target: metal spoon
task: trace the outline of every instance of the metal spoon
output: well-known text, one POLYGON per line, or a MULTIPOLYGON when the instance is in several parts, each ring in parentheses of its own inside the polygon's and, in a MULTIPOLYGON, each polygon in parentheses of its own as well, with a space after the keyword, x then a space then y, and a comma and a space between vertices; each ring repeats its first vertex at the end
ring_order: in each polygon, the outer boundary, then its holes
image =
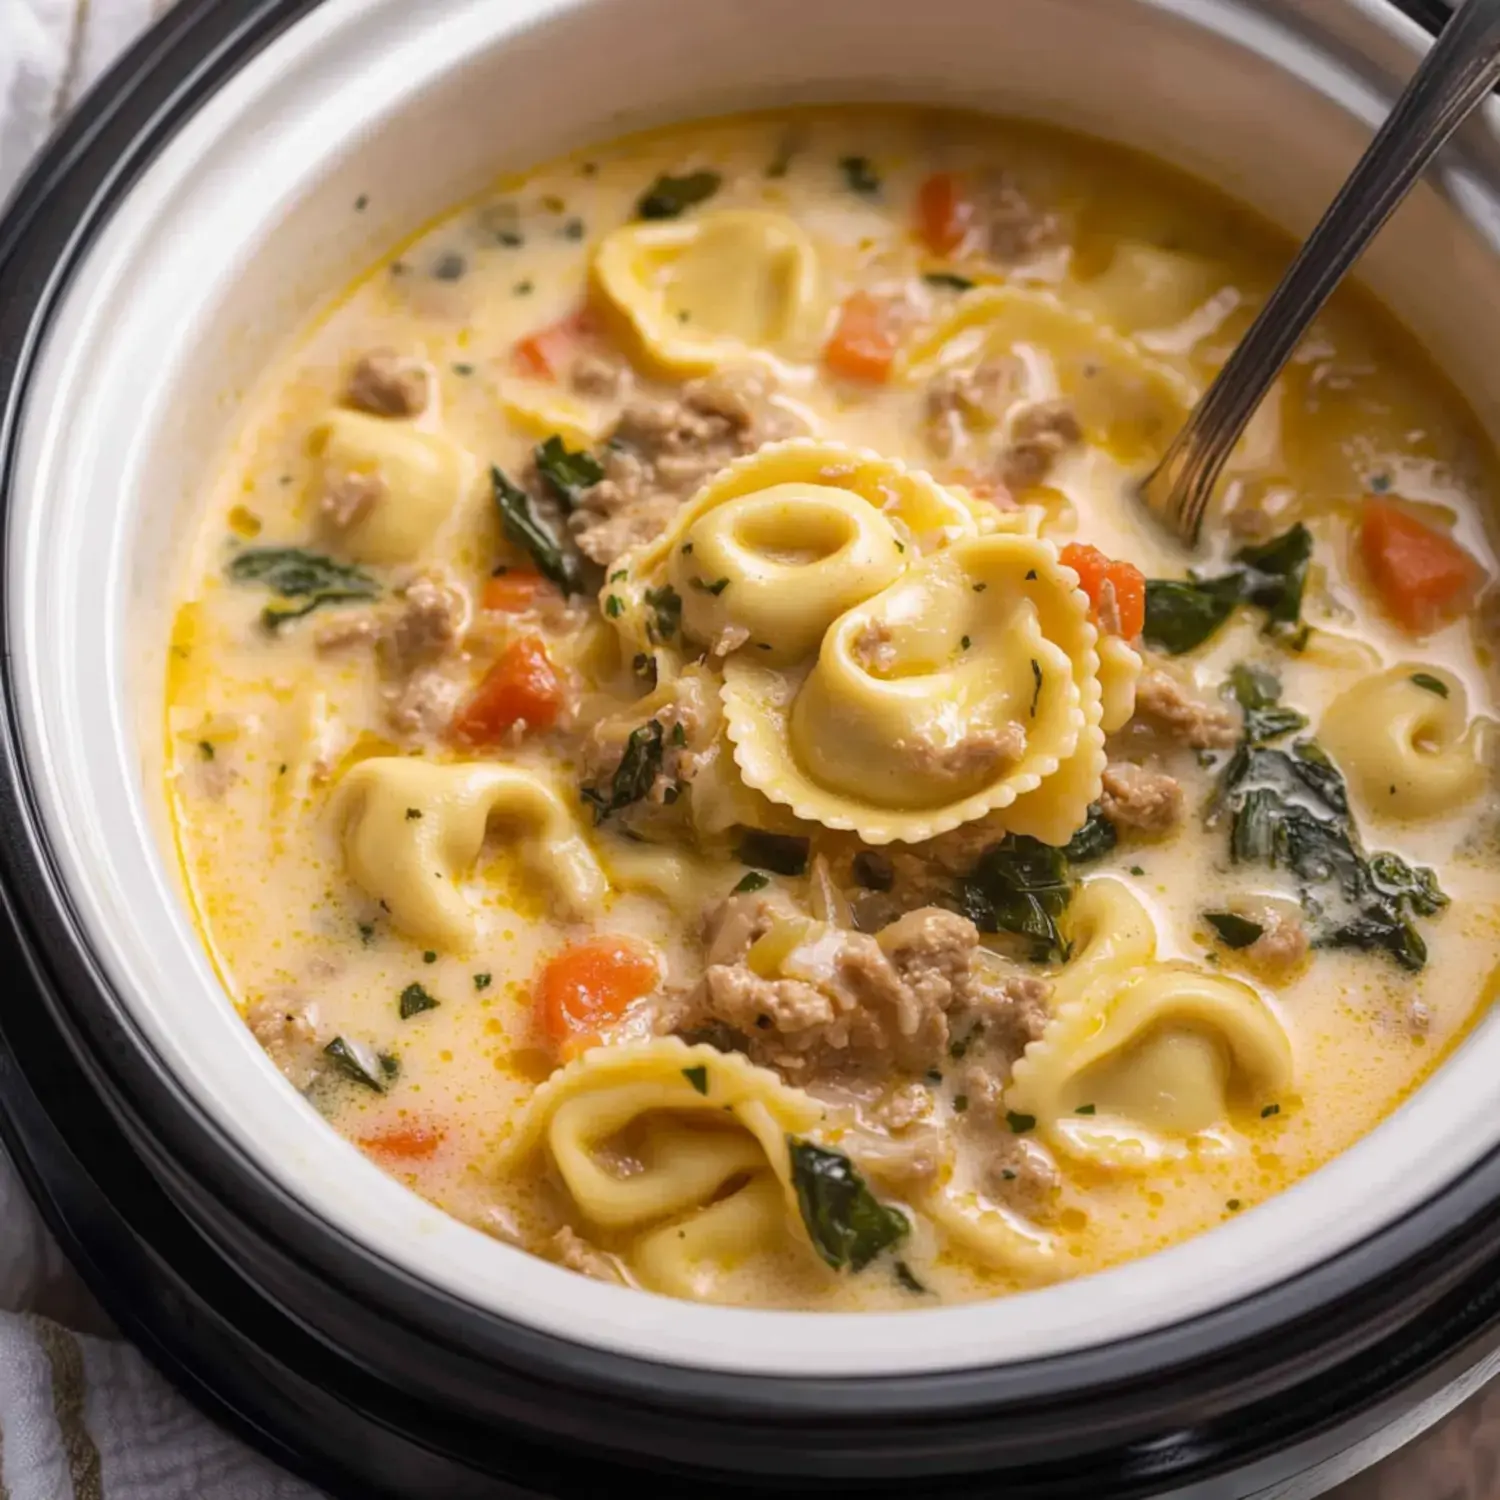
POLYGON ((1333 290, 1394 211, 1442 145, 1500 81, 1500 0, 1466 0, 1449 20, 1355 168, 1250 327, 1201 398, 1155 470, 1143 481, 1140 492, 1147 506, 1190 546, 1197 543, 1204 513, 1219 472, 1257 407, 1333 290))

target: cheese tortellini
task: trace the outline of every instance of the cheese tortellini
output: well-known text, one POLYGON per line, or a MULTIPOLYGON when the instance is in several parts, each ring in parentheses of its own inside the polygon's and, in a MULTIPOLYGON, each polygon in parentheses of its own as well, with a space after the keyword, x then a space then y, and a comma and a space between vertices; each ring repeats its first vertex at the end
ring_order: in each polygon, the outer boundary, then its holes
POLYGON ((1319 738, 1374 815, 1398 819, 1434 817, 1453 811, 1480 793, 1490 778, 1489 759, 1494 740, 1493 721, 1469 718, 1466 688, 1452 672, 1402 665, 1360 681, 1329 704, 1320 725, 1319 738))
POLYGON ((1155 934, 1145 910, 1119 882, 1100 880, 1086 887, 1070 925, 1083 947, 1058 978, 1053 1019, 1016 1065, 1006 1099, 1009 1109, 1035 1118, 1038 1130, 1057 1150, 1113 1169, 1142 1169, 1191 1153, 1220 1154, 1235 1149, 1234 1115, 1276 1101, 1293 1083, 1293 1056, 1284 1027, 1258 992, 1246 983, 1181 962, 1154 962, 1155 934))
POLYGON ((407 757, 380 757, 362 761, 350 770, 335 791, 333 808, 351 878, 388 909, 393 923, 417 941, 463 951, 473 940, 476 919, 460 883, 474 867, 492 825, 515 831, 518 853, 536 877, 548 883, 565 909, 582 917, 595 908, 608 889, 606 880, 561 795, 537 774, 517 767, 486 763, 438 764, 407 757))
POLYGON ((819 306, 818 256, 805 232, 791 218, 771 212, 745 209, 716 211, 672 222, 632 223, 614 231, 603 240, 593 262, 593 276, 608 302, 631 326, 647 357, 675 375, 705 373, 765 351, 800 352, 816 329, 819 306))
POLYGON ((789 1259, 806 1275, 820 1264, 802 1225, 792 1178, 788 1136, 804 1134, 819 1124, 824 1110, 811 1097, 737 1055, 665 1039, 590 1050, 538 1088, 495 1164, 502 1173, 515 1172, 540 1153, 551 1162, 584 1226, 618 1239, 624 1258, 644 1285, 669 1294, 712 1300, 723 1279, 761 1257, 789 1259))
POLYGON ((1012 286, 979 288, 964 295, 950 314, 905 353, 901 373, 912 382, 926 382, 942 371, 975 366, 987 360, 1004 359, 1015 363, 1018 401, 1014 412, 1031 403, 1067 398, 1087 443, 1132 469, 1155 461, 1182 423, 1196 396, 1193 384, 1172 368, 1147 358, 1137 346, 1082 311, 1066 306, 1051 293, 1012 286))
POLYGON ((386 564, 417 561, 465 493, 474 469, 473 457, 441 433, 355 411, 341 410, 331 412, 311 436, 327 523, 337 531, 339 547, 361 563, 386 564))

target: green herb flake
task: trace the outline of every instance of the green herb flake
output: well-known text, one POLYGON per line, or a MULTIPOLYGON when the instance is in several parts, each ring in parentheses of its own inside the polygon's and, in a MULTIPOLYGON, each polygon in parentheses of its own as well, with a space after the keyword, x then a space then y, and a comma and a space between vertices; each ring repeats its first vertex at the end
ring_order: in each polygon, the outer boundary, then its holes
POLYGON ((961 637, 961 649, 966 652, 971 648, 972 642, 970 636, 966 635, 961 637))
POLYGON ((903 1260, 897 1259, 893 1266, 893 1273, 898 1283, 904 1290, 918 1295, 927 1293, 928 1289, 914 1274, 903 1260))
POLYGON ((1096 1113, 1096 1106, 1091 1103, 1079 1105, 1074 1112, 1077 1116, 1094 1116, 1096 1113))
POLYGON ((983 852, 971 871, 956 886, 956 908, 984 933, 1009 933, 1026 940, 1028 957, 1037 962, 1061 959, 1065 946, 1057 923, 1071 899, 1072 887, 1064 851, 1025 835, 1009 834, 983 852))
POLYGON ((367 194, 361 194, 354 200, 354 208, 356 212, 362 212, 368 207, 369 199, 367 194))
POLYGON ((770 884, 769 878, 760 872, 752 870, 744 875, 733 889, 733 894, 749 894, 765 888, 770 884))
POLYGON ((400 1075, 401 1068, 400 1056, 390 1053, 382 1052, 377 1055, 379 1067, 383 1077, 391 1081, 400 1075))
POLYGON ((529 296, 534 290, 534 283, 529 279, 523 279, 514 284, 512 291, 512 295, 519 297, 529 296))
POLYGON ((687 742, 687 733, 684 725, 679 719, 673 726, 668 742, 674 747, 680 748, 685 746, 687 742))
POLYGON ((1230 911, 1204 912, 1204 918, 1214 930, 1220 942, 1234 951, 1250 947, 1264 934, 1264 925, 1230 911))
POLYGON ((636 218, 644 220, 661 220, 677 218, 686 210, 712 197, 720 188, 723 179, 719 173, 707 169, 680 176, 663 174, 655 180, 636 203, 636 218))
POLYGON ((492 974, 488 971, 473 974, 473 980, 475 991, 482 991, 488 989, 492 982, 492 974))
POLYGON ((1450 694, 1449 686, 1438 678, 1429 673, 1418 672, 1411 675, 1409 680, 1416 686, 1441 698, 1447 699, 1450 694))
POLYGON ((1044 681, 1043 673, 1039 662, 1035 659, 1031 659, 1030 664, 1034 680, 1034 689, 1029 712, 1031 718, 1035 719, 1044 681))
POLYGON ((241 550, 231 560, 226 571, 232 582, 262 584, 282 598, 304 601, 293 609, 268 606, 261 613, 262 627, 273 632, 325 605, 374 599, 381 593, 376 579, 357 567, 340 563, 323 554, 297 547, 264 547, 241 550))
POLYGON ((1063 848, 1064 856, 1070 864, 1084 864, 1096 861, 1114 850, 1118 841, 1118 833, 1114 825, 1104 816, 1101 806, 1096 803, 1089 806, 1087 819, 1063 848))
POLYGON ((735 855, 742 864, 790 877, 803 875, 806 871, 810 850, 810 840, 802 836, 779 834, 757 829, 744 829, 735 855))
POLYGON ((592 455, 584 451, 569 451, 559 434, 553 434, 533 449, 533 458, 537 472, 552 493, 571 510, 576 506, 584 492, 602 481, 605 476, 603 467, 592 455))
POLYGON ((529 552, 539 572, 569 595, 579 592, 581 587, 581 566, 577 554, 565 546, 536 514, 530 497, 511 482, 498 466, 491 466, 492 491, 506 537, 529 552))
POLYGON ((684 602, 669 583, 658 588, 645 590, 644 600, 653 613, 653 620, 647 628, 653 643, 671 641, 680 626, 684 602))
POLYGON ((566 220, 561 229, 562 237, 575 242, 580 241, 586 236, 586 226, 583 220, 575 216, 566 220))
POLYGON ((957 1113, 963 1113, 967 1111, 969 1104, 968 1096, 964 1094, 958 1094, 954 1096, 952 1103, 953 1110, 957 1113))
POLYGON ((627 579, 629 575, 629 569, 622 568, 613 572, 609 575, 608 582, 613 583, 627 579))
POLYGON ((359 933, 362 946, 367 947, 372 946, 376 931, 374 923, 368 922, 359 922, 357 928, 359 933))
POLYGON ((414 807, 408 807, 405 812, 405 816, 406 820, 411 821, 420 820, 423 815, 421 811, 414 807))
POLYGON ((429 964, 433 964, 437 962, 438 955, 435 950, 426 950, 423 954, 423 962, 429 964))
POLYGON ((618 595, 611 594, 606 598, 604 609, 606 616, 611 619, 618 619, 624 613, 624 603, 618 595))
POLYGON ((471 376, 474 372, 474 366, 466 362, 457 362, 452 364, 451 368, 454 373, 461 377, 466 377, 471 376))
POLYGON ((448 282, 460 281, 468 271, 467 262, 464 256, 455 252, 447 252, 439 257, 433 265, 431 274, 435 279, 448 282))
POLYGON ((1128 867, 1128 873, 1137 877, 1142 877, 1146 874, 1143 867, 1137 864, 1134 864, 1128 867))
POLYGON ((1241 1200, 1237 1198, 1226 1199, 1225 1207, 1229 1212, 1237 1212, 1242 1208, 1241 1200))
POLYGON ((694 588, 716 597, 722 594, 730 584, 730 578, 722 577, 710 583, 700 578, 694 577, 691 581, 694 588))
POLYGON ((213 761, 215 757, 215 748, 211 742, 207 740, 203 740, 198 743, 198 750, 201 758, 206 761, 213 761))
POLYGON ((361 1050, 341 1036, 337 1036, 322 1049, 336 1069, 347 1078, 377 1093, 385 1093, 386 1085, 382 1078, 383 1068, 379 1058, 372 1064, 361 1055, 361 1050))
POLYGON ((911 1228, 906 1216, 876 1199, 858 1170, 844 1154, 789 1135, 788 1142, 793 1181, 801 1214, 812 1244, 824 1261, 833 1269, 859 1271, 907 1237, 911 1228))
POLYGON ((607 795, 600 787, 586 784, 581 789, 583 800, 593 807, 595 825, 601 824, 612 814, 628 807, 646 797, 662 768, 664 737, 664 729, 659 720, 653 718, 630 733, 623 755, 614 773, 607 795))
POLYGON ((847 155, 839 159, 839 166, 847 186, 852 192, 864 196, 878 196, 881 190, 881 180, 868 159, 861 155, 847 155))
POLYGON ((976 284, 972 279, 957 273, 945 271, 923 273, 922 279, 925 284, 936 289, 962 292, 972 289, 976 284))
POLYGON ((1006 1115, 1007 1126, 1013 1134, 1020 1135, 1028 1133, 1035 1128, 1036 1119, 1033 1115, 1019 1113, 1012 1110, 1007 1110, 1006 1115))
POLYGON ((419 1014, 438 1008, 440 1002, 436 999, 419 983, 411 983, 402 991, 399 1000, 399 1012, 401 1020, 408 1020, 419 1014))
POLYGON ((972 587, 973 591, 977 593, 981 593, 985 592, 987 588, 987 584, 981 581, 973 584, 972 587))
POLYGON ((1302 712, 1280 705, 1281 683, 1276 674, 1264 668, 1242 663, 1232 668, 1227 683, 1243 711, 1245 739, 1253 745, 1264 744, 1307 726, 1308 719, 1302 712))
POLYGON ((696 1065, 681 1069, 683 1075, 700 1096, 708 1095, 708 1071, 706 1065, 696 1065))
POLYGON ((1261 1118, 1264 1119, 1273 1117, 1280 1114, 1280 1105, 1276 1103, 1265 1105, 1261 1111, 1261 1118))

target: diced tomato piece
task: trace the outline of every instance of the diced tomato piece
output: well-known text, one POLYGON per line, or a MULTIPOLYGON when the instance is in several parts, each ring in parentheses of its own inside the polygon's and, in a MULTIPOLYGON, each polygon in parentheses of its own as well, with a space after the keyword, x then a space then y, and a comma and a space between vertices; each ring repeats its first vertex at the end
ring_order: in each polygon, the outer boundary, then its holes
POLYGON ((481 607, 488 611, 503 613, 520 613, 532 607, 549 594, 556 594, 555 588, 537 572, 521 568, 511 568, 486 580, 481 595, 481 607))
POLYGON ((950 255, 962 247, 969 234, 975 215, 975 204, 965 196, 961 179, 949 172, 938 172, 927 177, 919 188, 916 209, 918 231, 923 241, 935 254, 950 255))
POLYGON ((896 341, 889 325, 889 314, 886 305, 868 292, 856 291, 843 301, 833 334, 824 350, 824 362, 833 373, 851 379, 879 384, 887 379, 895 355, 896 341))
POLYGON ((557 379, 581 342, 594 332, 594 322, 588 308, 583 307, 525 336, 512 349, 512 363, 517 373, 539 379, 557 379))
POLYGON ((1362 560, 1386 610, 1408 631, 1423 634, 1456 617, 1471 599, 1481 571, 1475 559, 1448 536, 1418 520, 1395 504, 1367 497, 1361 515, 1359 543, 1362 560))
POLYGON ((597 1041, 601 1026, 619 1018, 631 1003, 654 990, 661 979, 657 960, 645 945, 627 937, 605 935, 572 945, 548 960, 537 979, 534 992, 535 1013, 542 1032, 565 1055, 573 1055, 597 1041))
POLYGON ((1134 639, 1143 630, 1145 615, 1145 579, 1141 571, 1129 562, 1113 560, 1097 548, 1087 544, 1071 543, 1061 551, 1061 562, 1079 575, 1080 585, 1089 598, 1096 623, 1127 640, 1134 639), (1101 621, 1100 608, 1108 584, 1114 595, 1108 626, 1101 621))
POLYGON ((465 703, 458 709, 450 725, 450 735, 455 740, 472 746, 499 742, 510 728, 523 720, 528 729, 547 729, 556 721, 563 702, 563 685, 541 639, 525 637, 512 642, 489 670, 465 703))
POLYGON ((432 1157, 444 1138, 445 1133, 442 1129, 418 1124, 392 1127, 373 1136, 361 1138, 359 1144, 366 1151, 394 1160, 418 1160, 432 1157))

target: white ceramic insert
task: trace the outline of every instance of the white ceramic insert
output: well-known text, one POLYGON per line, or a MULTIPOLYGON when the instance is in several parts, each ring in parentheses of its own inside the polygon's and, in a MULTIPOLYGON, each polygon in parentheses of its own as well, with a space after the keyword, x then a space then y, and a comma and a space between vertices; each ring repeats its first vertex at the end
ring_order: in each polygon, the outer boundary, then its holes
MULTIPOLYGON (((1500 1016, 1486 1021, 1431 1084, 1367 1140, 1297 1188, 1197 1240, 1104 1275, 977 1306, 896 1315, 822 1316, 698 1307, 598 1284, 518 1253, 440 1215, 344 1144, 276 1073, 224 999, 183 908, 158 777, 162 667, 171 598, 197 498, 237 419, 237 394, 314 309, 404 231, 480 189, 496 174, 638 125, 783 101, 910 98, 1044 118, 1124 141, 1188 166, 1293 228, 1310 225, 1424 43, 1420 32, 1376 0, 1285 0, 1274 9, 1221 0, 515 0, 328 0, 217 93, 134 188, 85 264, 52 331, 26 410, 6 581, 26 748, 65 880, 103 966, 159 1055, 241 1148, 327 1219, 392 1262, 460 1297, 561 1336, 649 1358, 743 1372, 859 1375, 963 1369, 1104 1343, 1223 1305, 1336 1254, 1398 1217, 1499 1142, 1500 1016)), ((1465 134, 1458 166, 1407 205, 1369 260, 1369 280, 1441 356, 1492 431, 1500 431, 1500 262, 1500 151, 1494 110, 1465 134)))

